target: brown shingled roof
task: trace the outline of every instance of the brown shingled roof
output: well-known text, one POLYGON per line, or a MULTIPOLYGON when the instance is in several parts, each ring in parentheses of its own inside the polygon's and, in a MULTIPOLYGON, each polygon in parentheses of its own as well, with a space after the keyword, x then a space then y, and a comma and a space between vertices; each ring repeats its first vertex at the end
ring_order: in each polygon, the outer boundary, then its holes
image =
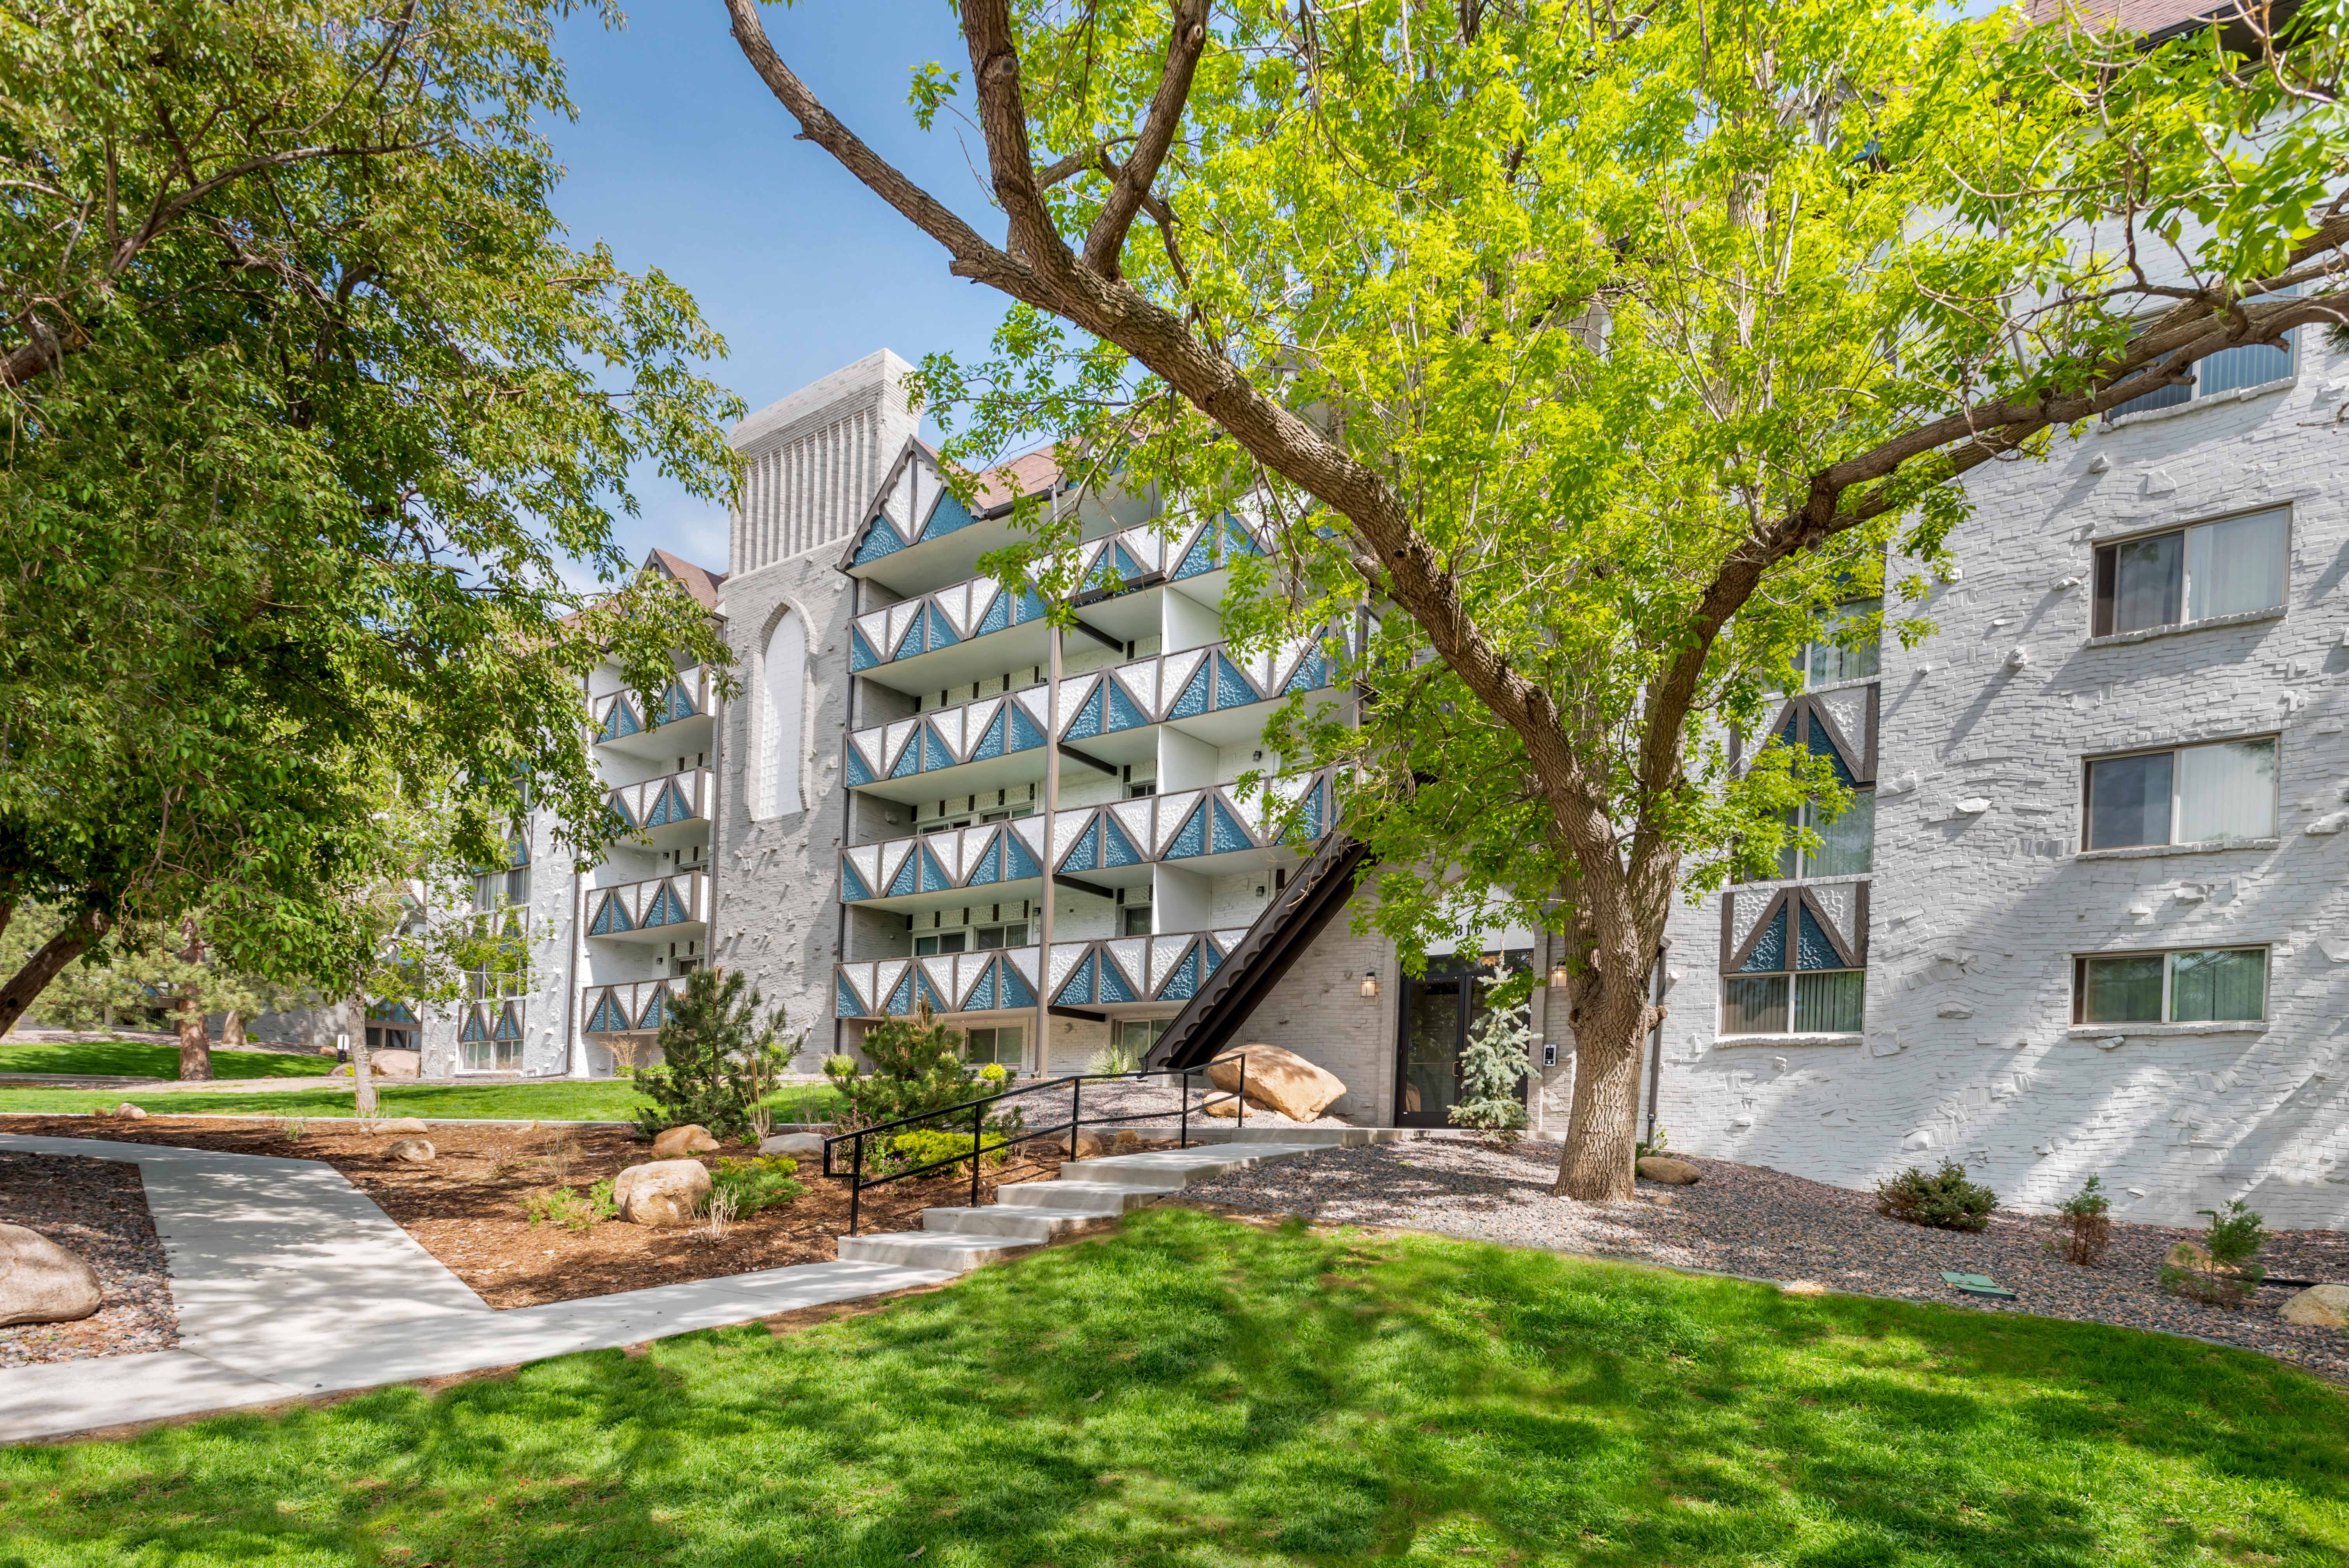
POLYGON ((1048 447, 1012 459, 984 470, 976 497, 980 511, 1004 507, 1021 497, 1049 493, 1062 477, 1056 449, 1048 447), (1014 481, 1007 485, 1003 476, 1007 469, 1014 481))
POLYGON ((707 610, 714 614, 719 609, 719 590, 726 578, 726 573, 714 572, 664 550, 654 548, 649 554, 646 565, 657 565, 680 584, 707 610))
POLYGON ((2034 24, 2061 21, 2068 12, 2090 26, 2116 26, 2128 32, 2143 36, 2157 35, 2183 23, 2203 18, 2221 19, 2232 16, 2239 9, 2234 0, 2025 0, 2024 14, 2034 24))

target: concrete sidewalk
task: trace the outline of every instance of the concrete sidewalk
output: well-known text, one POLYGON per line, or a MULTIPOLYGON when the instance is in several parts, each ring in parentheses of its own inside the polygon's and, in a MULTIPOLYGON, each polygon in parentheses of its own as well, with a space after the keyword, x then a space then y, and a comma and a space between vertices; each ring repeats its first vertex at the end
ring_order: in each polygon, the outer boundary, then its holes
POLYGON ((181 1346, 178 1350, 0 1369, 0 1443, 47 1438, 122 1423, 224 1409, 472 1371, 733 1323, 947 1280, 941 1271, 855 1263, 802 1265, 503 1312, 496 1312, 331 1167, 317 1161, 0 1132, 0 1150, 137 1162, 167 1256, 181 1346))

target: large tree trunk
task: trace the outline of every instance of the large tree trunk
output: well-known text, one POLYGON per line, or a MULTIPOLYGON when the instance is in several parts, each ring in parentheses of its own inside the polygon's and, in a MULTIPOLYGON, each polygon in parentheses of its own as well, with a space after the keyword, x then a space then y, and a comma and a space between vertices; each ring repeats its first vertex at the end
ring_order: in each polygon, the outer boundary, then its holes
POLYGON ((1630 1198, 1634 1189, 1640 1065, 1648 1036, 1661 1014, 1647 997, 1648 979, 1622 952, 1602 958, 1603 969, 1574 986, 1577 1005, 1570 1017, 1576 1042, 1572 1107, 1554 1194, 1591 1202, 1630 1198))
MULTIPOLYGON (((192 978, 183 985, 177 1005, 177 1025, 179 1047, 178 1077, 183 1080, 202 1081, 213 1078, 210 1040, 201 981, 192 978)), ((202 962, 202 942, 192 919, 183 927, 187 944, 181 956, 191 965, 202 962)))
POLYGON ((102 915, 87 914, 46 942, 0 989, 0 1035, 12 1028, 57 975, 86 951, 102 935, 109 923, 102 915))
POLYGON ((242 1049, 245 1045, 243 1014, 233 1008, 224 1014, 222 1041, 223 1048, 232 1050, 242 1049))
POLYGON ((371 1077, 370 1057, 366 1026, 364 1004, 361 1004, 359 1027, 351 1037, 350 1053, 355 1093, 355 1115, 361 1119, 373 1119, 378 1114, 377 1091, 371 1077))

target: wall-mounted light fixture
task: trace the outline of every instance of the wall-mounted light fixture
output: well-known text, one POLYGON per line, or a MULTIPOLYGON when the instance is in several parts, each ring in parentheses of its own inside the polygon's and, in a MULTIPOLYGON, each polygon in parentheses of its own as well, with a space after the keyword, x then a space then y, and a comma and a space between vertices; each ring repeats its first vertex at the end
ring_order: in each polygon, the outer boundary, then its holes
POLYGON ((1561 962, 1555 965, 1549 974, 1547 984, 1552 988, 1566 988, 1570 983, 1570 975, 1567 966, 1561 962))
POLYGON ((1360 985, 1360 995, 1366 999, 1375 999, 1379 994, 1379 985, 1375 971, 1366 971, 1360 985))

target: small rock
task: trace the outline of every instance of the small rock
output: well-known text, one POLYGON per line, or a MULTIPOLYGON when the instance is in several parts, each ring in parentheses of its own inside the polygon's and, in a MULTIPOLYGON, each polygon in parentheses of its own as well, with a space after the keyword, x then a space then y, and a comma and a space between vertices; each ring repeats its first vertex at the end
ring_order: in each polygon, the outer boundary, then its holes
POLYGON ((821 1162, 823 1156, 824 1140, 822 1135, 809 1132, 793 1132, 773 1135, 761 1141, 757 1151, 762 1156, 784 1155, 804 1161, 821 1162))
POLYGON ((2285 1321, 2298 1325, 2337 1329, 2349 1327, 2349 1284, 2323 1284, 2302 1290, 2288 1299, 2281 1309, 2281 1315, 2285 1321))
POLYGON ((665 1130, 655 1138, 652 1151, 657 1161, 672 1161, 688 1154, 717 1151, 721 1146, 707 1129, 697 1124, 688 1124, 665 1130))
POLYGON ((73 1321, 88 1317, 98 1310, 104 1295, 96 1271, 87 1261, 26 1227, 0 1222, 0 1326, 73 1321))
POLYGON ((709 1171, 696 1160, 674 1159, 634 1166, 621 1171, 615 1181, 612 1195, 623 1221, 652 1227, 674 1228, 692 1224, 712 1185, 709 1171))
POLYGON ((423 1134, 429 1131, 428 1124, 421 1119, 410 1117, 376 1121, 370 1130, 378 1134, 423 1134))
POLYGON ((134 1104, 126 1101, 119 1104, 113 1113, 116 1118, 133 1119, 146 1119, 150 1114, 134 1104))
POLYGON ((1690 1162, 1665 1156, 1649 1156, 1637 1160, 1635 1168, 1638 1177, 1669 1185, 1677 1186, 1696 1184, 1702 1178, 1701 1171, 1690 1162))
POLYGON ((388 1146, 385 1152, 388 1157, 411 1162, 429 1162, 436 1158, 436 1150, 429 1140, 419 1138, 400 1138, 388 1146))

